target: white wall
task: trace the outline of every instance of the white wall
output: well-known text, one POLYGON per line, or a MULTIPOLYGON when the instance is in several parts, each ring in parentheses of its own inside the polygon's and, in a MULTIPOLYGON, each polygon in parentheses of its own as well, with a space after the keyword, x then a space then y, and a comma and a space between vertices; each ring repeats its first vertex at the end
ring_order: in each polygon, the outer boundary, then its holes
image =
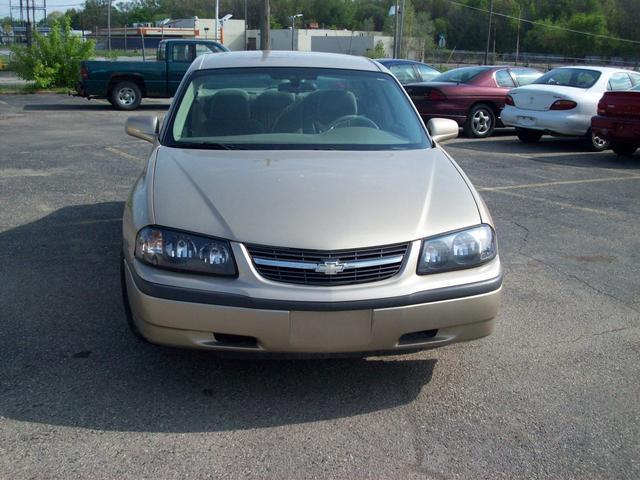
MULTIPOLYGON (((230 19, 225 22, 223 27, 221 21, 220 24, 222 30, 223 44, 231 50, 244 50, 244 42, 245 20, 230 19)), ((166 27, 183 28, 194 28, 199 31, 197 38, 215 40, 215 19, 197 18, 199 19, 190 18, 192 19, 177 19, 169 21, 166 27), (208 27, 208 31, 204 30, 208 27)))

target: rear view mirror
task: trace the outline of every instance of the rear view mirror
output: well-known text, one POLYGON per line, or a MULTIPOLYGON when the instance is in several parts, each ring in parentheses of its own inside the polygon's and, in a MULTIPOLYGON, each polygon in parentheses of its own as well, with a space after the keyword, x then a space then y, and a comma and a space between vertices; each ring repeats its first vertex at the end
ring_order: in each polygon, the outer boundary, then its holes
POLYGON ((442 118, 435 118, 428 121, 427 128, 431 136, 434 141, 440 143, 457 137, 459 133, 459 126, 454 120, 442 118))
POLYGON ((128 118, 126 122, 125 129, 126 133, 132 136, 152 143, 156 140, 159 130, 159 121, 157 116, 134 116, 128 118))

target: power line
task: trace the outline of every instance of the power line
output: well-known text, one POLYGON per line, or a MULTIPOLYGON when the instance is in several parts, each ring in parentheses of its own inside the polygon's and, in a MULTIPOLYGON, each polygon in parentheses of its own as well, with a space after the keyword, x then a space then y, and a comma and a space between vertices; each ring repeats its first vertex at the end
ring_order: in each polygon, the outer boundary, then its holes
MULTIPOLYGON (((525 19, 494 11, 492 15, 515 20, 525 23, 563 31, 595 37, 640 45, 640 41, 616 37, 588 32, 581 31, 555 25, 551 25, 544 23, 525 19)), ((450 3, 465 8, 483 12, 488 14, 492 13, 489 10, 478 7, 471 6, 454 0, 446 0, 450 3)))

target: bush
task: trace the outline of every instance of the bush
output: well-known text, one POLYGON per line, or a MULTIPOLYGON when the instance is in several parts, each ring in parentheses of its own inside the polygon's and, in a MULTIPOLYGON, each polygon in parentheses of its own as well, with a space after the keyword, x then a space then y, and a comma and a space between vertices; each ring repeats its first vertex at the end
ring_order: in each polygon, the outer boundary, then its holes
POLYGON ((376 44, 374 49, 367 49, 366 54, 365 54, 367 57, 375 59, 376 58, 384 58, 386 57, 386 53, 383 42, 379 40, 376 44))
POLYGON ((31 47, 12 46, 13 57, 11 64, 18 76, 26 80, 34 81, 37 88, 63 87, 73 87, 77 79, 80 67, 80 62, 94 57, 95 45, 93 41, 84 41, 80 38, 73 35, 69 18, 65 17, 62 24, 58 20, 54 21, 50 31, 46 37, 34 31, 33 42, 31 47))

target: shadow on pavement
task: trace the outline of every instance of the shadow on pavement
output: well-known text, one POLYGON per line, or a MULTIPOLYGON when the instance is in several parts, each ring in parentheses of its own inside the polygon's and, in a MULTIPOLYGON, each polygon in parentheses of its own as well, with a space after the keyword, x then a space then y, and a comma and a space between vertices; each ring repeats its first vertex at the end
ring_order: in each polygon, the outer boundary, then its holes
MULTIPOLYGON (((103 102, 95 102, 87 101, 86 103, 80 104, 76 103, 68 104, 62 103, 40 104, 32 104, 24 105, 23 110, 26 111, 112 111, 117 112, 109 103, 103 102)), ((146 104, 142 103, 134 112, 124 112, 133 114, 137 111, 160 110, 166 110, 169 108, 169 104, 146 104)))
MULTIPOLYGON (((526 161, 572 166, 576 167, 628 169, 632 170, 640 169, 640 151, 631 157, 622 157, 614 154, 612 150, 607 150, 603 152, 590 152, 579 139, 544 136, 539 143, 531 144, 524 144, 515 137, 511 140, 501 140, 497 138, 490 138, 479 140, 464 140, 449 144, 453 148, 457 148, 488 153, 507 154, 521 156, 526 161)), ((450 146, 446 143, 445 148, 450 146)), ((501 158, 496 156, 497 161, 501 158)))
POLYGON ((273 360, 223 358, 212 353, 163 348, 139 342, 128 330, 121 304, 119 284, 120 217, 124 204, 115 202, 63 208, 37 221, 0 233, 0 292, 2 331, 0 338, 0 415, 14 420, 103 430, 177 432, 212 431, 257 428, 346 417, 402 406, 414 400, 424 385, 430 382, 436 360, 419 360, 416 356, 382 359, 273 360))

